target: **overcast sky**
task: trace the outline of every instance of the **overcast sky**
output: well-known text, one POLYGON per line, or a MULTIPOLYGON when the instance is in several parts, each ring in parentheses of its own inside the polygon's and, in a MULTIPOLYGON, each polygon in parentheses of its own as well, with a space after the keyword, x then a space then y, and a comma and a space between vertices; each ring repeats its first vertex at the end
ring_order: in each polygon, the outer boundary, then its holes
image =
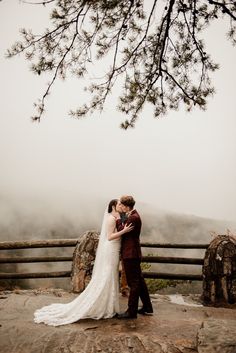
POLYGON ((31 122, 30 117, 33 112, 33 104, 44 92, 48 78, 44 76, 37 77, 30 72, 28 64, 21 55, 10 60, 4 58, 4 53, 19 37, 18 30, 23 27, 31 28, 40 34, 47 25, 47 8, 37 6, 25 5, 16 0, 3 0, 0 4, 0 61, 1 93, 0 118, 0 203, 5 202, 8 196, 24 204, 25 200, 32 199, 50 203, 51 208, 59 206, 67 211, 69 206, 79 200, 89 209, 89 203, 100 199, 107 200, 123 194, 133 194, 138 203, 147 203, 161 209, 219 219, 236 220, 236 114, 235 110, 236 50, 226 38, 227 25, 220 21, 215 23, 207 33, 208 50, 221 67, 214 75, 213 81, 217 92, 209 101, 207 112, 196 110, 189 114, 182 111, 168 114, 165 118, 155 120, 152 116, 152 108, 147 106, 144 110, 134 129, 125 132, 118 127, 125 117, 116 111, 114 95, 110 98, 103 113, 96 113, 92 116, 82 120, 75 120, 67 116, 69 109, 78 107, 87 96, 83 93, 82 82, 70 77, 65 83, 58 80, 47 103, 47 112, 39 125, 31 122))

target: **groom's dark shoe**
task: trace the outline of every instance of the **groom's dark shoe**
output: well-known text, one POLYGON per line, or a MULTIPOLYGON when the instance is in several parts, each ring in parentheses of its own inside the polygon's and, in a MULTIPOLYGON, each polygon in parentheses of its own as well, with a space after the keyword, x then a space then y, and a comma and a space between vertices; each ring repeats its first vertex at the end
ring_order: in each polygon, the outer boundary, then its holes
POLYGON ((131 315, 127 310, 126 312, 118 314, 117 317, 119 319, 136 319, 137 317, 137 315, 131 315))
POLYGON ((145 315, 147 315, 152 316, 153 314, 153 309, 151 308, 147 309, 143 307, 139 309, 138 310, 138 314, 145 315))

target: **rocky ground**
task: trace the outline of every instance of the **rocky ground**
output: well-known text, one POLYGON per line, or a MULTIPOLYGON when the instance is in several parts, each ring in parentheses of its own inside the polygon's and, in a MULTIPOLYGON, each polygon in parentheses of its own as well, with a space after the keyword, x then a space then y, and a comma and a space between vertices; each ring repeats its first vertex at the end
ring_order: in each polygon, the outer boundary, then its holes
MULTIPOLYGON (((9 353, 126 353, 230 353, 236 353, 236 308, 232 306, 227 308, 218 308, 199 306, 192 306, 192 304, 200 304, 199 295, 183 296, 153 295, 152 299, 155 313, 152 317, 139 315, 137 320, 119 320, 115 318, 106 320, 84 320, 65 326, 54 327, 33 323, 33 314, 36 309, 54 302, 69 302, 77 295, 61 290, 16 290, 14 291, 0 291, 0 352, 9 353)), ((121 297, 122 308, 126 309, 127 299, 121 297)))

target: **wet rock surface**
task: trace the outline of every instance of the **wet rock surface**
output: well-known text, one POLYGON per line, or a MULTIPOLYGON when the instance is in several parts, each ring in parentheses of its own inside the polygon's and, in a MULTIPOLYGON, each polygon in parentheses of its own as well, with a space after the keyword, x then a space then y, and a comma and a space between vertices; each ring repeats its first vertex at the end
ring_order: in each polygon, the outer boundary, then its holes
POLYGON ((236 353, 236 320, 220 320, 210 319, 205 321, 204 321, 202 326, 198 333, 198 353, 220 353, 222 352, 227 353, 236 353))
MULTIPOLYGON (((19 290, 14 292, 4 291, 0 293, 0 352, 11 353, 37 353, 41 352, 48 353, 93 353, 98 352, 105 353, 154 353, 198 353, 236 353, 236 335, 231 332, 236 325, 236 308, 221 308, 172 304, 168 295, 153 295, 152 299, 154 310, 154 316, 145 316, 139 315, 137 320, 119 320, 115 318, 104 320, 83 320, 69 325, 54 327, 33 323, 33 312, 42 306, 57 302, 66 303, 74 299, 78 295, 60 290, 19 290), (217 350, 216 337, 222 337, 222 342, 218 341, 221 349, 217 350), (223 341, 230 343, 223 346, 223 341)), ((183 299, 189 304, 199 302, 199 296, 195 295, 191 297, 187 296, 183 299)), ((126 310, 127 299, 120 296, 122 309, 126 310)))

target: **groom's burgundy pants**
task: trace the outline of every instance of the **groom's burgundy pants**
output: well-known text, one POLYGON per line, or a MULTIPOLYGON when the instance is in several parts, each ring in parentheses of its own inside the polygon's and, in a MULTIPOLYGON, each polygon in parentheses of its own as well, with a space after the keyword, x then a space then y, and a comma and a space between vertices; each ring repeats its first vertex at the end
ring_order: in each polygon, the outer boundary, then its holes
POLYGON ((145 309, 150 310, 152 309, 152 305, 150 299, 147 287, 141 271, 140 263, 141 263, 140 259, 123 259, 123 262, 126 276, 128 285, 130 289, 130 293, 128 303, 128 310, 130 315, 135 316, 137 315, 139 296, 141 300, 145 309))

